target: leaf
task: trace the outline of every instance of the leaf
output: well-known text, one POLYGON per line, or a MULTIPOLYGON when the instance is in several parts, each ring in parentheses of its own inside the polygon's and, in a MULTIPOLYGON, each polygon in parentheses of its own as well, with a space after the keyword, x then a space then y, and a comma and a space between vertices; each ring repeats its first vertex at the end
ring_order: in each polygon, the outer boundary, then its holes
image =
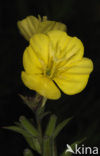
POLYGON ((21 128, 16 126, 10 126, 8 127, 4 127, 5 129, 12 130, 19 133, 24 136, 25 139, 31 148, 39 153, 40 153, 40 148, 39 150, 36 146, 36 143, 35 138, 31 136, 28 132, 21 128))
POLYGON ((25 155, 23 156, 34 156, 31 150, 29 149, 25 149, 23 154, 25 155))
POLYGON ((51 112, 47 111, 49 112, 44 112, 44 113, 40 115, 40 119, 42 120, 45 116, 49 115, 51 112))
POLYGON ((39 139, 33 136, 27 131, 25 129, 21 128, 23 126, 19 124, 21 123, 16 122, 18 123, 15 124, 19 125, 17 126, 14 126, 4 127, 5 129, 12 130, 19 133, 23 135, 26 141, 32 149, 38 152, 39 153, 41 153, 41 150, 40 145, 38 140, 39 139), (19 126, 20 126, 21 127, 17 127, 19 126))
POLYGON ((33 138, 34 145, 37 152, 41 154, 42 151, 41 150, 40 144, 38 138, 33 138))
POLYGON ((9 130, 12 130, 19 133, 28 137, 30 137, 30 135, 23 129, 19 127, 15 126, 11 126, 7 127, 2 127, 9 130))
POLYGON ((23 129, 23 127, 20 122, 14 122, 15 125, 23 129))
POLYGON ((37 151, 37 150, 34 144, 36 143, 34 142, 32 137, 28 137, 24 135, 23 135, 25 139, 28 144, 33 150, 37 151))
POLYGON ((55 130, 54 133, 54 139, 66 125, 72 118, 73 117, 69 118, 65 120, 59 124, 58 125, 55 130))
POLYGON ((37 109, 36 114, 37 118, 40 120, 41 120, 46 116, 51 113, 50 111, 46 112, 44 112, 45 108, 46 107, 41 107, 37 109))
MULTIPOLYGON (((70 146, 74 152, 75 149, 75 144, 79 145, 80 144, 86 140, 86 138, 84 138, 71 144, 70 146)), ((73 153, 69 152, 66 152, 66 150, 59 156, 72 156, 73 153)))
POLYGON ((40 154, 41 154, 41 150, 40 145, 38 139, 39 138, 29 137, 24 136, 25 138, 25 139, 31 148, 36 151, 40 154))
POLYGON ((57 117, 55 115, 51 115, 49 122, 46 129, 45 136, 52 136, 54 132, 56 124, 57 117))
POLYGON ((38 130, 25 118, 27 117, 21 116, 20 119, 19 119, 22 125, 26 130, 28 132, 30 132, 28 133, 35 137, 38 137, 39 133, 38 135, 38 130))

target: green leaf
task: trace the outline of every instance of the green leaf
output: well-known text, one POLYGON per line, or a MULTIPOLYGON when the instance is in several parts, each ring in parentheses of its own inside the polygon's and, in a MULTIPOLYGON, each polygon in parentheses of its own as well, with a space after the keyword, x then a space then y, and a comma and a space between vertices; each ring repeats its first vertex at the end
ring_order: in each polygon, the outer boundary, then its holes
POLYGON ((21 128, 22 128, 24 127, 20 124, 22 123, 16 122, 14 122, 15 125, 21 128))
POLYGON ((38 138, 30 137, 23 136, 25 137, 25 139, 31 148, 36 151, 40 154, 41 154, 41 148, 39 143, 38 138))
POLYGON ((25 118, 27 117, 21 116, 19 120, 20 120, 21 123, 24 128, 24 130, 25 128, 28 133, 29 131, 29 134, 35 137, 38 137, 39 133, 38 135, 38 130, 30 123, 32 122, 30 122, 25 118))
POLYGON ((23 156, 34 156, 31 150, 29 149, 25 149, 23 154, 25 155, 23 156))
MULTIPOLYGON (((74 152, 75 149, 75 144, 79 145, 80 144, 86 140, 86 138, 84 138, 71 144, 70 146, 74 152)), ((72 153, 70 152, 66 152, 66 150, 60 155, 63 156, 72 156, 72 153)))
POLYGON ((59 124, 58 125, 55 130, 54 133, 54 139, 60 132, 67 124, 72 118, 73 117, 69 118, 65 120, 59 124))
POLYGON ((36 143, 34 142, 32 137, 28 137, 24 135, 23 135, 25 139, 28 144, 33 150, 37 151, 37 150, 34 144, 36 143))
POLYGON ((51 115, 49 122, 46 129, 45 136, 52 136, 54 133, 55 128, 56 124, 57 117, 55 115, 51 115))
POLYGON ((42 151, 41 150, 40 144, 38 138, 33 138, 34 145, 37 152, 41 154, 42 151))
POLYGON ((7 127, 4 127, 5 129, 12 130, 19 133, 24 136, 25 139, 31 148, 39 153, 40 153, 40 149, 36 147, 37 143, 36 138, 32 137, 27 131, 19 127, 15 126, 11 126, 7 127))
POLYGON ((30 135, 23 129, 17 126, 11 126, 7 127, 2 127, 9 130, 12 130, 19 133, 28 137, 30 137, 30 135))
POLYGON ((51 113, 50 111, 46 112, 44 112, 45 108, 46 107, 41 107, 37 109, 36 114, 37 118, 40 120, 41 120, 47 115, 51 113))
POLYGON ((49 115, 51 112, 47 111, 49 112, 44 112, 44 113, 40 115, 40 119, 42 120, 45 116, 49 115))
MULTIPOLYGON (((11 126, 7 127, 4 127, 5 129, 12 130, 19 133, 24 136, 24 137, 26 141, 32 149, 38 152, 39 153, 41 153, 41 150, 40 145, 38 139, 39 138, 34 137, 24 129, 20 127, 16 126, 11 126)), ((20 124, 16 123, 17 125, 22 126, 20 124)))

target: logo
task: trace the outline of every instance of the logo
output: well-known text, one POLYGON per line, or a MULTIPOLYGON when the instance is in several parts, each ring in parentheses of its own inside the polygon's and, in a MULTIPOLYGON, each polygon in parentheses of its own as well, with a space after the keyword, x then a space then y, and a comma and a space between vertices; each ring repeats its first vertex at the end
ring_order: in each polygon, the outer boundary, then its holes
POLYGON ((89 154, 98 155, 99 151, 98 153, 98 147, 92 147, 94 148, 88 147, 86 147, 82 144, 79 148, 77 144, 76 143, 73 149, 72 148, 69 144, 65 145, 67 146, 67 148, 65 152, 65 154, 68 152, 75 154, 81 154, 79 155, 85 154, 89 154))

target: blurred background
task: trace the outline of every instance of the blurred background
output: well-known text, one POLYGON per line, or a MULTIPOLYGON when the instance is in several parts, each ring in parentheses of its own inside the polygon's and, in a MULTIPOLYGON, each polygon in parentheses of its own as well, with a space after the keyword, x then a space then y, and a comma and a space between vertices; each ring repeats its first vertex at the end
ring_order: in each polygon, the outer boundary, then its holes
MULTIPOLYGON (((28 147, 28 146, 24 139, 21 135, 11 131, 1 129, 1 127, 13 125, 14 121, 18 121, 20 115, 24 115, 28 118, 31 118, 33 114, 29 108, 25 105, 18 95, 19 93, 25 95, 32 95, 36 92, 32 92, 25 87, 22 82, 20 78, 20 73, 23 68, 22 63, 22 58, 23 52, 28 43, 19 33, 17 26, 17 21, 22 19, 29 15, 37 16, 39 13, 42 17, 44 15, 48 16, 48 20, 53 20, 65 23, 67 26, 67 30, 68 34, 72 36, 76 36, 81 39, 85 47, 85 56, 91 58, 94 63, 94 70, 90 77, 88 84, 84 91, 76 95, 70 96, 64 95, 62 92, 62 97, 56 101, 48 100, 46 105, 46 109, 50 110, 58 116, 58 123, 68 117, 74 117, 67 127, 64 128, 57 139, 58 153, 62 152, 65 148, 67 143, 70 144, 77 140, 86 137, 88 139, 84 142, 85 146, 89 146, 91 147, 95 146, 100 147, 100 83, 100 0, 64 0, 60 1, 56 0, 48 0, 44 1, 38 0, 12 0, 8 1, 6 0, 2 0, 0 6, 0 156, 23 156, 23 150, 28 147)), ((43 123, 43 124, 45 128, 45 124, 43 123)))

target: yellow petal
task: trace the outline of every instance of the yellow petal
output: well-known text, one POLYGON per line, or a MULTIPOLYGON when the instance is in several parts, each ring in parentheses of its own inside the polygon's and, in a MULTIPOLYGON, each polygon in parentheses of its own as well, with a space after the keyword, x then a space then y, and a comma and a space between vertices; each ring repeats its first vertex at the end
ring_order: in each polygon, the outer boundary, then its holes
POLYGON ((54 21, 45 21, 41 22, 38 28, 38 32, 41 33, 46 33, 53 30, 59 30, 66 31, 66 25, 62 23, 54 21))
POLYGON ((52 21, 45 21, 41 22, 38 28, 38 32, 41 33, 47 33, 47 32, 52 30, 56 22, 52 21))
POLYGON ((56 30, 54 31, 48 32, 48 35, 55 50, 55 57, 59 59, 64 59, 65 61, 64 63, 64 60, 62 65, 61 63, 61 66, 66 63, 69 64, 81 59, 83 56, 84 51, 84 47, 81 41, 76 37, 71 37, 66 34, 67 33, 60 31, 56 30))
POLYGON ((42 67, 40 62, 39 61, 39 60, 31 47, 32 46, 30 46, 26 48, 23 55, 23 65, 26 72, 30 74, 33 74, 36 73, 34 74, 38 73, 42 73, 42 67))
POLYGON ((70 37, 69 42, 66 47, 65 49, 66 53, 66 65, 76 62, 82 59, 84 52, 84 47, 81 41, 81 40, 76 37, 70 37))
POLYGON ((87 58, 83 58, 82 60, 73 65, 74 66, 62 73, 58 73, 60 74, 58 76, 54 78, 54 80, 60 88, 65 94, 71 95, 76 94, 82 91, 85 87, 88 81, 89 75, 92 72, 93 68, 93 64, 91 60, 87 58))
POLYGON ((34 51, 37 56, 41 61, 42 63, 43 61, 46 65, 48 61, 49 46, 49 40, 47 35, 41 34, 35 34, 35 36, 34 34, 30 40, 30 44, 32 47, 34 51))
POLYGON ((47 34, 49 37, 54 49, 56 49, 57 46, 57 44, 62 51, 66 46, 68 42, 70 37, 67 35, 68 34, 62 31, 56 30, 54 30, 47 33, 47 34))
POLYGON ((77 62, 73 63, 71 69, 69 65, 69 68, 66 72, 69 74, 83 74, 81 75, 86 74, 84 75, 89 74, 92 72, 93 68, 93 64, 91 60, 91 59, 83 57, 82 60, 77 62))
POLYGON ((23 71, 21 74, 21 78, 25 85, 27 87, 32 90, 34 90, 38 92, 39 94, 49 99, 56 99, 60 98, 61 94, 59 90, 53 82, 53 81, 48 78, 38 74, 37 75, 33 74, 35 75, 30 75, 23 71))
POLYGON ((65 31, 66 33, 67 29, 67 28, 65 24, 58 22, 56 22, 54 28, 53 26, 53 30, 58 30, 65 31))
POLYGON ((24 37, 25 39, 29 41, 30 39, 33 35, 34 34, 36 33, 39 25, 39 21, 36 17, 32 16, 30 16, 26 17, 26 18, 22 20, 17 22, 18 27, 21 33, 24 37))

